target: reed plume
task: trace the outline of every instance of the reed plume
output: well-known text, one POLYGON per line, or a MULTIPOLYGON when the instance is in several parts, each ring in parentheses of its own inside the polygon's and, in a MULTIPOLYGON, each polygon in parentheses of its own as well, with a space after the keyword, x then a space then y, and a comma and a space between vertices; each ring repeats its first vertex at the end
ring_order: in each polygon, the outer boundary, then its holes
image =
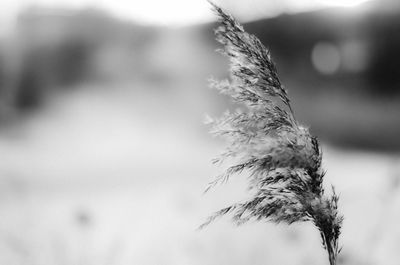
POLYGON ((287 92, 280 80, 269 50, 254 35, 247 33, 235 19, 216 5, 210 2, 219 19, 220 25, 215 31, 217 41, 223 45, 220 52, 230 59, 230 80, 212 81, 211 86, 230 97, 243 109, 226 113, 219 118, 211 121, 213 133, 228 140, 227 150, 212 162, 221 164, 228 158, 236 162, 209 184, 208 190, 219 183, 227 181, 231 175, 247 172, 249 176, 248 187, 250 195, 250 200, 231 205, 214 213, 201 227, 206 226, 221 216, 229 214, 237 225, 252 220, 267 220, 272 222, 292 224, 296 222, 311 221, 319 229, 323 246, 327 251, 330 265, 335 265, 339 249, 338 242, 343 218, 338 212, 338 198, 332 186, 332 195, 325 194, 323 183, 325 172, 321 167, 322 153, 317 137, 311 135, 307 128, 299 124, 294 115, 287 92))

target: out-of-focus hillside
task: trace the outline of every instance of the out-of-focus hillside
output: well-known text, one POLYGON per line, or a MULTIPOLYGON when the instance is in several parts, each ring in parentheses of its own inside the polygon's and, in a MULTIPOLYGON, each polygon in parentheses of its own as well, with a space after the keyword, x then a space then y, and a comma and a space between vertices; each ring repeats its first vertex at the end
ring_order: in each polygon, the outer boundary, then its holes
MULTIPOLYGON (((13 120, 22 111, 41 106, 56 91, 65 91, 82 82, 103 82, 114 83, 139 80, 145 83, 142 93, 158 94, 163 97, 168 93, 173 100, 169 105, 185 123, 191 121, 196 130, 204 112, 216 113, 230 106, 228 101, 206 88, 208 77, 227 78, 227 61, 213 51, 218 47, 212 34, 215 24, 183 28, 146 27, 114 19, 105 13, 95 10, 73 11, 34 8, 26 10, 19 16, 15 34, 0 45, 0 74, 3 78, 0 87, 0 115, 2 121, 13 120)), ((326 10, 289 15, 248 23, 244 26, 248 31, 257 35, 271 50, 284 83, 293 99, 295 110, 300 119, 311 126, 312 130, 324 140, 337 145, 397 151, 400 147, 400 142, 397 136, 400 132, 399 116, 400 112, 398 47, 400 39, 396 33, 400 28, 399 12, 376 9, 358 13, 345 9, 326 10)))

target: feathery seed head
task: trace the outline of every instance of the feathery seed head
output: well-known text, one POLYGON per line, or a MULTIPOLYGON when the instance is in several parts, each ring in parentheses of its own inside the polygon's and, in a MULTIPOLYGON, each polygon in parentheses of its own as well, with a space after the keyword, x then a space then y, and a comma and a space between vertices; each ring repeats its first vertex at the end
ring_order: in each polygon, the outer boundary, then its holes
POLYGON ((323 244, 328 253, 330 264, 334 265, 338 251, 338 243, 343 217, 338 214, 337 207, 338 198, 334 191, 331 197, 324 195, 323 182, 324 172, 321 166, 322 154, 317 138, 311 135, 307 128, 300 125, 295 118, 286 89, 282 86, 274 63, 268 50, 257 37, 246 32, 240 24, 230 15, 214 4, 210 2, 218 16, 221 24, 215 32, 216 38, 223 46, 221 52, 230 59, 230 80, 217 81, 211 80, 210 86, 231 97, 234 102, 245 107, 245 111, 227 112, 220 118, 211 121, 213 134, 223 137, 230 143, 226 151, 212 162, 220 163, 228 158, 236 160, 235 164, 229 167, 208 186, 207 191, 218 183, 227 181, 230 176, 245 171, 249 173, 248 187, 251 194, 249 201, 234 204, 213 214, 201 227, 206 226, 220 216, 231 214, 233 222, 240 224, 252 220, 268 220, 272 222, 289 224, 302 221, 312 221, 320 232, 323 244))

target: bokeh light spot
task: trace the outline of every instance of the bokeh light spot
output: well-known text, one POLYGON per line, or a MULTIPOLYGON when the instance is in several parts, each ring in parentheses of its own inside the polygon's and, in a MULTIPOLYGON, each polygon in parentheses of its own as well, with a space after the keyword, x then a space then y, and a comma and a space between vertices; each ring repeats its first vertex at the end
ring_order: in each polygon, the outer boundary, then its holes
POLYGON ((312 63, 315 69, 319 72, 323 74, 332 74, 336 73, 339 68, 341 59, 340 58, 340 53, 338 49, 334 44, 327 42, 319 42, 312 48, 311 59, 312 63))

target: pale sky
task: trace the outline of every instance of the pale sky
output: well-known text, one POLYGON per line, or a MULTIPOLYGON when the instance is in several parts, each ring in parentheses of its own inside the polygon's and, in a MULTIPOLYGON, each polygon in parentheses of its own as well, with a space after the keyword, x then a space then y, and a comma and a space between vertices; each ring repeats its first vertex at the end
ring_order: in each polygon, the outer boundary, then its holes
MULTIPOLYGON (((29 6, 61 7, 76 8, 93 7, 103 9, 119 18, 135 21, 147 24, 179 26, 211 21, 214 17, 210 10, 210 6, 206 0, 1 0, 0 17, 0 32, 4 32, 11 27, 16 15, 20 10, 29 6)), ((220 5, 235 15, 242 19, 247 20, 253 18, 274 16, 284 12, 298 12, 312 10, 332 6, 342 6, 353 7, 370 0, 235 0, 214 0, 214 2, 220 5)))

